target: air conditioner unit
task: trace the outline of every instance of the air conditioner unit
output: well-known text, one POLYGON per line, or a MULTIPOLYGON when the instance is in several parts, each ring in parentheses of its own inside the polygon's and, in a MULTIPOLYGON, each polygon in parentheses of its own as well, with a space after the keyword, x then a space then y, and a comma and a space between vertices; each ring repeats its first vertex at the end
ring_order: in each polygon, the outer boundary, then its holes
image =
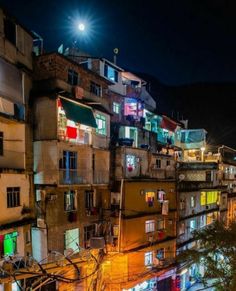
POLYGON ((46 192, 45 190, 37 189, 36 192, 36 202, 43 201, 45 200, 46 192))
POLYGON ((90 238, 90 247, 94 249, 103 249, 105 246, 105 241, 104 237, 94 237, 90 238))
POLYGON ((149 235, 148 237, 148 241, 151 242, 155 241, 154 240, 154 236, 153 235, 149 235))
POLYGON ((47 197, 49 201, 55 201, 57 199, 57 195, 55 194, 49 194, 47 197))
POLYGON ((37 227, 40 228, 46 228, 45 220, 40 218, 37 218, 37 227))

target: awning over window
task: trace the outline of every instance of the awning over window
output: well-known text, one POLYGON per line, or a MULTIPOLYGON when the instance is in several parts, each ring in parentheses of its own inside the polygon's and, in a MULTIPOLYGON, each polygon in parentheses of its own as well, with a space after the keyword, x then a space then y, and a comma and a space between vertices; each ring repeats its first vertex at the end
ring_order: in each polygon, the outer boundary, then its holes
POLYGON ((160 125, 161 128, 166 129, 170 131, 174 132, 178 124, 166 116, 164 114, 162 117, 162 121, 160 125))
POLYGON ((61 98, 61 103, 66 115, 66 116, 68 119, 78 123, 96 128, 97 126, 92 110, 88 107, 65 99, 61 98))

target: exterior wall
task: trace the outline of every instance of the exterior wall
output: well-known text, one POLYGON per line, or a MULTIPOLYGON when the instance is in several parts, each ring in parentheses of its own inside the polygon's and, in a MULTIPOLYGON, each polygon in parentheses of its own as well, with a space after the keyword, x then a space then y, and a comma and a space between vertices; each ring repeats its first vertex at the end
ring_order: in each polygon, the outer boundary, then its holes
POLYGON ((138 148, 121 147, 117 147, 116 150, 116 163, 115 168, 116 174, 116 179, 120 179, 123 177, 129 178, 137 176, 147 175, 148 173, 148 154, 147 150, 138 149, 138 148), (126 166, 126 155, 133 155, 136 157, 137 161, 137 165, 135 169, 131 171, 128 170, 126 166))
POLYGON ((0 35, 3 37, 0 37, 0 55, 4 56, 7 59, 11 62, 15 63, 19 62, 23 64, 30 69, 32 69, 32 48, 33 40, 31 35, 18 24, 16 26, 16 46, 15 46, 8 41, 4 36, 4 21, 3 21, 6 16, 2 9, 0 11, 0 35))
MULTIPOLYGON (((61 55, 56 53, 48 54, 38 56, 35 62, 35 81, 44 80, 55 79, 63 81, 65 85, 61 84, 65 91, 72 91, 72 86, 68 85, 68 69, 73 70, 78 73, 79 79, 78 85, 83 89, 83 94, 85 98, 93 101, 102 103, 102 105, 107 109, 109 108, 108 103, 108 94, 107 89, 110 82, 89 70, 85 69, 77 63, 61 55), (90 92, 90 83, 91 81, 101 86, 102 90, 102 96, 97 96, 90 92)), ((48 86, 50 82, 46 81, 48 82, 48 86)), ((37 88, 40 89, 40 86, 37 88)))
POLYGON ((30 225, 26 225, 24 226, 14 227, 2 230, 0 230, 0 236, 5 235, 14 232, 18 232, 16 244, 16 250, 15 259, 17 262, 17 258, 21 259, 20 258, 31 254, 31 241, 27 242, 26 241, 25 236, 26 238, 26 232, 29 232, 30 230, 30 225))
POLYGON ((162 205, 160 201, 159 202, 156 194, 153 205, 151 208, 145 200, 145 190, 156 191, 156 192, 161 189, 165 192, 165 200, 169 200, 169 211, 171 210, 175 212, 177 207, 176 202, 175 182, 173 180, 172 182, 164 181, 160 182, 156 181, 134 181, 129 180, 129 181, 124 183, 123 204, 123 208, 125 209, 124 214, 128 216, 134 216, 138 213, 145 213, 149 214, 154 213, 161 213, 161 207, 162 205), (135 200, 135 205, 134 203, 135 200))
POLYGON ((34 184, 58 184, 56 185, 71 184, 67 183, 63 180, 63 169, 59 169, 59 161, 63 155, 63 151, 72 151, 77 152, 77 169, 69 171, 74 178, 75 178, 74 182, 70 182, 73 184, 92 184, 92 148, 86 145, 73 145, 65 142, 49 141, 38 141, 34 143, 34 170, 36 173, 34 179, 34 184), (79 179, 75 180, 77 176, 79 179))
POLYGON ((52 140, 52 139, 56 140, 57 138, 57 111, 56 100, 54 99, 50 99, 47 97, 40 97, 42 98, 38 98, 35 102, 34 109, 34 140, 52 140))
POLYGON ((110 152, 108 151, 96 149, 93 149, 94 157, 94 164, 93 183, 96 184, 108 184, 109 182, 109 178, 110 160, 110 152))
POLYGON ((14 122, 8 122, 5 119, 2 123, 0 119, 0 129, 3 133, 4 138, 3 151, 4 151, 3 156, 0 156, 0 167, 4 168, 21 169, 25 169, 25 125, 23 124, 18 123, 14 122))
POLYGON ((163 155, 153 154, 151 155, 150 168, 150 174, 152 178, 163 179, 175 179, 175 161, 173 157, 168 155, 163 155), (158 166, 157 165, 157 160, 160 160, 160 167, 158 166))
POLYGON ((151 215, 147 216, 143 216, 138 218, 127 219, 123 219, 122 228, 122 236, 121 249, 122 251, 129 250, 142 246, 146 246, 150 244, 155 244, 159 243, 164 240, 172 238, 173 242, 175 242, 175 239, 173 239, 176 235, 176 230, 175 226, 176 218, 176 213, 170 213, 164 216, 160 214, 151 215), (145 229, 145 222, 151 220, 155 220, 155 231, 146 233, 145 229), (158 231, 157 228, 157 221, 163 219, 164 219, 165 229, 158 231))
POLYGON ((25 174, 8 173, 4 174, 2 172, 0 179, 0 192, 2 204, 1 202, 0 207, 0 218, 1 224, 7 223, 15 221, 20 220, 24 217, 21 213, 23 205, 24 205, 29 208, 29 197, 30 189, 29 180, 29 176, 25 174), (11 208, 7 208, 7 187, 20 187, 20 206, 11 208))
POLYGON ((79 228, 79 244, 82 248, 86 247, 88 242, 84 242, 84 227, 93 224, 98 223, 99 217, 99 210, 106 202, 107 191, 108 191, 107 187, 103 188, 98 187, 94 188, 96 195, 95 207, 97 210, 96 212, 88 211, 85 206, 85 191, 92 191, 91 186, 77 186, 73 185, 69 187, 56 187, 58 188, 50 187, 44 187, 43 190, 44 192, 45 190, 44 199, 38 202, 38 211, 43 210, 40 215, 45 221, 45 227, 47 227, 47 246, 48 250, 55 250, 64 253, 65 247, 65 231, 70 229, 79 228), (76 191, 76 204, 75 210, 71 211, 66 211, 64 207, 64 193, 70 190, 76 191), (53 196, 53 200, 49 199, 53 196))

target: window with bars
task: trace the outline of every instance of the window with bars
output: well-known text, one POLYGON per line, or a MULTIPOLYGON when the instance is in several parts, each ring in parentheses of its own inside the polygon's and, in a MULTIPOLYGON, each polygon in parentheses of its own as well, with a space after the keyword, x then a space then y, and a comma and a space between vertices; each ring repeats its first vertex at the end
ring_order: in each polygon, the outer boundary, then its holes
POLYGON ((85 207, 87 210, 91 210, 94 206, 95 208, 95 195, 94 191, 85 191, 85 207))
POLYGON ((7 187, 7 208, 11 208, 20 206, 20 187, 7 187))
POLYGON ((120 104, 116 102, 113 102, 113 112, 117 114, 121 113, 120 112, 120 104))
POLYGON ((77 169, 77 152, 67 151, 63 151, 63 157, 60 162, 60 169, 77 169))

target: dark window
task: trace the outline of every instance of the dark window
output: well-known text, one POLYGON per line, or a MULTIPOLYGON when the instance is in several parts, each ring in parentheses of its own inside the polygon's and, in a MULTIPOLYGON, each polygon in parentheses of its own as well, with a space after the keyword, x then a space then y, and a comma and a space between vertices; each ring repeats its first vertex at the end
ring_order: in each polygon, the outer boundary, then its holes
POLYGON ((92 191, 85 191, 85 208, 88 209, 92 209, 94 206, 94 192, 92 191))
POLYGON ((90 86, 90 92, 96 95, 97 96, 101 96, 101 86, 91 81, 90 86))
POLYGON ((0 156, 3 156, 3 132, 0 132, 0 156))
POLYGON ((211 171, 206 171, 206 181, 210 182, 211 180, 212 182, 212 178, 211 171))
POLYGON ((84 229, 84 236, 85 248, 90 246, 89 245, 87 242, 91 239, 90 238, 95 236, 96 228, 95 224, 91 224, 93 225, 85 226, 84 229))
POLYGON ((160 159, 156 159, 156 168, 161 168, 161 160, 160 159))
POLYGON ((16 207, 20 206, 20 187, 7 187, 7 207, 9 208, 16 207))
POLYGON ((167 160, 166 162, 166 166, 169 166, 170 164, 170 160, 167 160))
POLYGON ((75 191, 73 190, 65 192, 64 193, 64 210, 67 211, 71 211, 76 210, 76 200, 75 202, 76 198, 75 191))
POLYGON ((74 86, 78 84, 78 73, 75 71, 71 69, 69 69, 68 72, 68 82, 69 84, 74 86))
POLYGON ((14 45, 16 45, 16 27, 15 23, 11 20, 7 18, 5 19, 4 20, 4 34, 6 39, 14 45))
POLYGON ((63 157, 60 161, 60 168, 63 169, 77 169, 77 152, 65 151, 63 151, 63 157))

